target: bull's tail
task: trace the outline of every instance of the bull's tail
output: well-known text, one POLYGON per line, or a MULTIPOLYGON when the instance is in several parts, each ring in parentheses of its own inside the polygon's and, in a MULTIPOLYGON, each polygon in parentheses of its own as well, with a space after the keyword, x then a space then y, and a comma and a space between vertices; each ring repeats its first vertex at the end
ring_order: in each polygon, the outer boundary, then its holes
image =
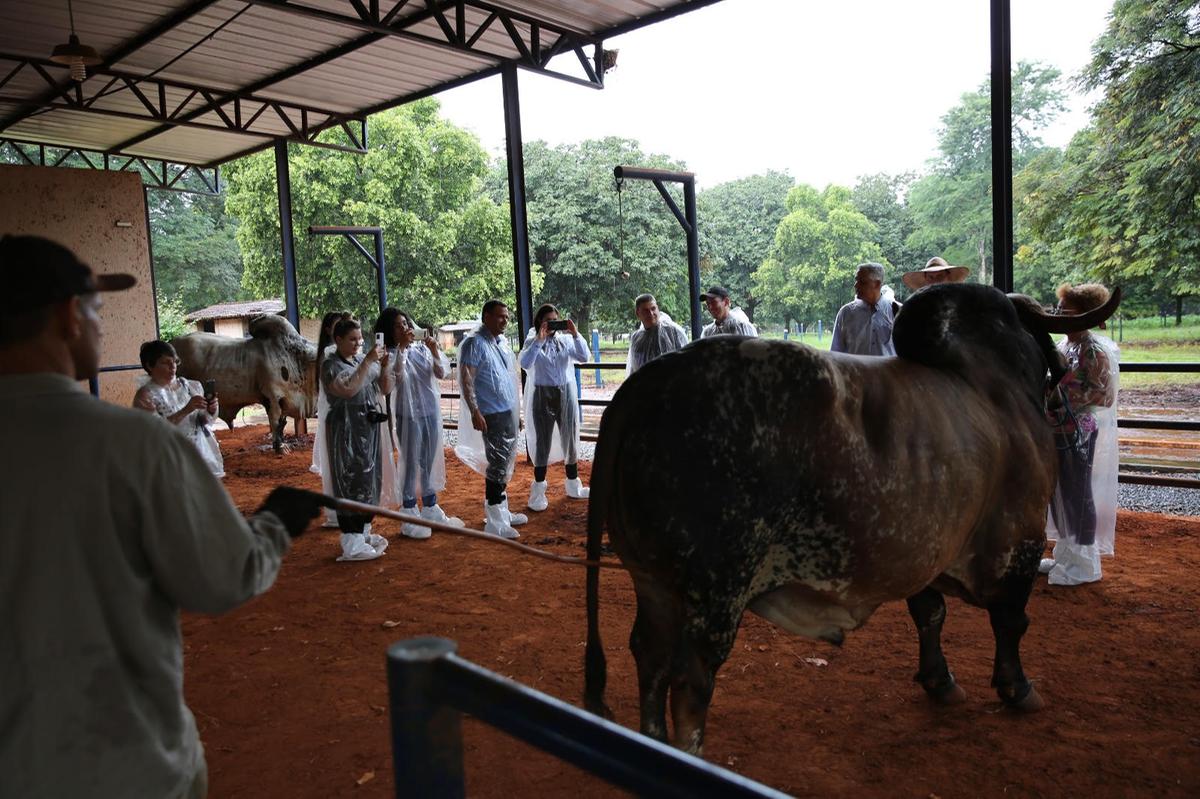
MULTIPOLYGON (((602 418, 591 474, 591 491, 589 498, 586 558, 592 561, 600 561, 603 534, 609 506, 609 498, 614 488, 616 451, 619 446, 620 434, 616 427, 614 410, 611 405, 602 418)), ((585 674, 584 705, 587 710, 605 718, 612 718, 612 713, 604 701, 606 682, 606 661, 599 631, 599 567, 588 566, 586 572, 586 596, 587 636, 585 652, 585 674)))

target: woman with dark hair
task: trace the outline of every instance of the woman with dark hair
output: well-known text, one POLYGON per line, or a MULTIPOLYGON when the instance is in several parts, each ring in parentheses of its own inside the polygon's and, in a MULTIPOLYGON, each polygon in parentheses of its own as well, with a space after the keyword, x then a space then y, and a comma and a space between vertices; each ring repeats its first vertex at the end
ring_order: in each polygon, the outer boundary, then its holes
MULTIPOLYGON (((311 471, 322 476, 322 492, 331 496, 333 492, 329 471, 322 467, 328 461, 326 442, 322 432, 322 422, 328 413, 328 401, 320 380, 321 366, 325 358, 329 357, 335 350, 333 343, 333 327, 339 320, 352 318, 350 311, 333 311, 325 314, 321 322, 317 345, 317 355, 316 368, 318 397, 317 406, 317 424, 314 434, 314 438, 311 471)), ((337 527, 336 515, 332 509, 326 509, 323 527, 337 527)))
POLYGON ((550 463, 565 461, 567 497, 579 499, 588 498, 589 492, 578 477, 577 458, 579 447, 579 415, 573 364, 588 361, 591 356, 590 349, 571 319, 559 324, 559 312, 553 305, 545 304, 538 309, 519 357, 519 364, 529 373, 525 395, 526 437, 535 468, 535 475, 528 501, 530 510, 541 511, 548 507, 546 475, 550 463), (553 435, 557 425, 558 436, 553 435))
MULTIPOLYGON (((1101 580, 1101 555, 1113 555, 1117 492, 1116 404, 1119 372, 1119 351, 1112 340, 1088 330, 1068 334, 1058 346, 1067 363, 1067 371, 1058 387, 1057 403, 1052 403, 1051 419, 1059 452, 1059 481, 1051 502, 1052 536, 1056 539, 1052 558, 1042 560, 1040 568, 1052 585, 1074 585, 1101 580)), ((1081 314, 1102 306, 1109 298, 1109 290, 1100 284, 1091 283, 1074 286, 1065 283, 1057 289, 1060 311, 1069 314, 1081 314)))
MULTIPOLYGON (((438 504, 437 492, 445 488, 445 467, 439 381, 450 373, 450 360, 440 351, 435 337, 419 327, 409 314, 394 308, 387 308, 381 316, 375 330, 384 334, 385 345, 394 350, 392 371, 394 383, 391 402, 394 420, 395 444, 399 457, 396 465, 394 494, 400 498, 405 511, 416 512, 418 497, 422 505, 419 515, 428 520, 460 527, 464 525, 461 519, 448 516, 438 504)), ((416 539, 430 538, 431 528, 405 522, 400 530, 403 535, 416 539)))
MULTIPOLYGON (((333 330, 334 352, 321 363, 320 382, 328 399, 328 411, 321 432, 326 442, 328 458, 325 465, 330 474, 334 496, 371 504, 379 504, 385 451, 381 425, 387 418, 379 409, 378 394, 390 392, 391 378, 387 349, 370 342, 364 355, 359 353, 363 340, 361 326, 354 319, 342 319, 336 322, 333 330)), ((367 560, 381 556, 389 543, 381 536, 364 531, 369 516, 338 512, 337 519, 341 532, 342 555, 338 560, 367 560)))
POLYGON ((140 362, 150 378, 136 392, 133 399, 134 407, 156 413, 181 429, 195 444, 205 462, 216 477, 223 478, 225 474, 219 444, 209 427, 210 421, 218 414, 218 399, 215 391, 207 398, 200 383, 177 376, 178 356, 172 345, 162 340, 155 340, 142 343, 139 354, 140 362))

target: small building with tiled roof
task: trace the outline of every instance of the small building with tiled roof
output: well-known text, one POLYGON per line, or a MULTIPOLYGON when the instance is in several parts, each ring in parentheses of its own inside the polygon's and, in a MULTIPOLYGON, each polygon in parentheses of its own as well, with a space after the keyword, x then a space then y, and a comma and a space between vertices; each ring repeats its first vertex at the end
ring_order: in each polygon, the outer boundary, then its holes
MULTIPOLYGON (((249 335, 248 330, 249 322, 259 316, 270 314, 284 315, 286 306, 281 299, 266 299, 216 304, 195 311, 186 315, 185 320, 188 324, 194 325, 196 331, 213 333, 224 336, 236 338, 243 338, 249 335)), ((319 321, 312 319, 301 319, 301 328, 300 333, 314 341, 319 331, 319 321)))

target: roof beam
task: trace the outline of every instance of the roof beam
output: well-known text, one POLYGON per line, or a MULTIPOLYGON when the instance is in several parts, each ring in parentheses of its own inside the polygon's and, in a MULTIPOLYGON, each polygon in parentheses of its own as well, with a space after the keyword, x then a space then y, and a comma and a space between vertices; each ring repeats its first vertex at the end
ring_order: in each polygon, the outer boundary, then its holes
MULTIPOLYGON (((152 26, 123 44, 106 57, 97 69, 106 69, 118 63, 160 36, 212 6, 220 0, 197 0, 160 20, 152 26)), ((0 119, 0 132, 24 118, 34 113, 46 102, 63 93, 72 86, 73 81, 68 80, 59 83, 54 89, 28 101, 11 114, 0 119)))
POLYGON ((127 171, 139 174, 148 188, 198 194, 217 195, 220 191, 219 168, 212 166, 147 158, 125 153, 101 152, 89 149, 0 137, 0 152, 7 146, 27 165, 59 167, 74 155, 89 168, 100 171, 127 171), (189 178, 204 188, 187 188, 189 178), (62 150, 57 156, 47 150, 62 150))
POLYGON ((574 51, 582 63, 594 65, 601 61, 602 39, 565 28, 554 23, 492 4, 483 0, 425 0, 425 9, 394 21, 397 10, 407 4, 401 1, 386 17, 380 18, 377 6, 367 10, 356 0, 346 0, 347 14, 301 4, 296 0, 241 0, 247 3, 387 36, 417 41, 430 46, 483 57, 498 63, 512 62, 530 71, 597 89, 603 88, 603 71, 585 65, 586 79, 548 68, 548 62, 554 55, 574 51), (512 44, 518 55, 485 49, 479 43, 482 32, 498 23, 512 44), (436 21, 440 37, 416 32, 414 28, 430 20, 436 21), (475 26, 467 24, 466 13, 469 9, 485 15, 483 22, 475 26), (552 42, 550 47, 542 43, 547 39, 552 42), (529 28, 528 37, 521 31, 529 28))
MULTIPOLYGON (((89 81, 76 85, 76 93, 60 92, 55 78, 50 71, 67 69, 49 60, 28 58, 0 53, 0 74, 10 62, 17 64, 0 83, 0 101, 20 102, 22 98, 3 95, 4 86, 24 70, 42 80, 53 90, 38 104, 38 108, 66 110, 138 120, 158 122, 163 130, 186 127, 238 134, 281 138, 359 153, 366 152, 361 145, 366 130, 354 135, 350 126, 365 128, 365 115, 352 116, 326 109, 270 99, 247 92, 228 92, 222 89, 156 78, 145 78, 134 74, 101 68, 92 71, 89 81), (353 144, 349 147, 316 142, 317 135, 334 126, 346 130, 353 144), (105 98, 129 98, 136 98, 136 112, 103 106, 105 98), (184 111, 198 96, 205 114, 215 114, 216 120, 199 121, 199 115, 184 111), (276 128, 264 129, 267 121, 283 122, 289 133, 281 135, 276 128), (167 89, 175 96, 186 94, 183 101, 168 101, 167 89), (86 94, 83 88, 89 84, 93 87, 86 94), (101 84, 94 78, 109 78, 101 84)), ((113 150, 128 149, 118 144, 113 150)))

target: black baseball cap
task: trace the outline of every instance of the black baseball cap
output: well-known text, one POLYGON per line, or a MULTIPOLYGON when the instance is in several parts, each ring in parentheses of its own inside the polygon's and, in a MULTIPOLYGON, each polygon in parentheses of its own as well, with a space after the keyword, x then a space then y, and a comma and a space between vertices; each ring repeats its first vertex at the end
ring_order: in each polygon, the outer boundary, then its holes
POLYGON ((712 297, 724 299, 730 299, 730 292, 725 288, 721 286, 713 286, 708 289, 708 291, 699 295, 699 299, 702 301, 706 301, 712 297))
POLYGON ((46 238, 35 236, 6 235, 0 238, 0 314, 17 314, 67 300, 73 296, 129 289, 137 280, 131 275, 122 273, 95 274, 89 266, 78 259, 71 250, 46 238))

